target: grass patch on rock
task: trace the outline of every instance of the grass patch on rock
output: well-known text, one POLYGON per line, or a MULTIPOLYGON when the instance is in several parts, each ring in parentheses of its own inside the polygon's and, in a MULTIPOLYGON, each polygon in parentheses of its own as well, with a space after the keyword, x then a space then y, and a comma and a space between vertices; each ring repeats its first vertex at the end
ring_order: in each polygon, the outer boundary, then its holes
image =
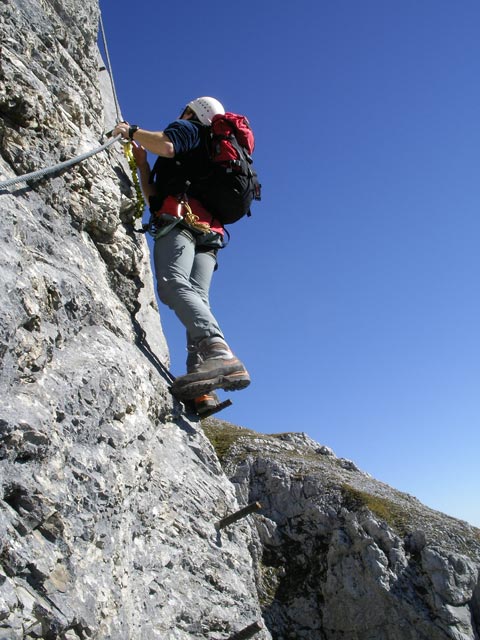
POLYGON ((346 507, 350 510, 358 510, 366 507, 376 516, 388 524, 395 532, 401 536, 405 536, 411 529, 411 520, 409 516, 409 512, 403 507, 388 499, 362 491, 347 484, 343 484, 341 487, 343 501, 346 507))
POLYGON ((202 429, 214 448, 220 461, 223 462, 227 454, 233 445, 242 437, 256 437, 258 434, 248 429, 234 425, 230 423, 210 418, 202 421, 202 429))

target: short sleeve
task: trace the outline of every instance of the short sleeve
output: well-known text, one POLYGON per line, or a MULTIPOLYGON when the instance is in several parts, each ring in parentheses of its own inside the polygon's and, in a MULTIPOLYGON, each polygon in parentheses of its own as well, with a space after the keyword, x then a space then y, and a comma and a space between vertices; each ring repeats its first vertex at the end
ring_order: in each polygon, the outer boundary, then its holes
POLYGON ((190 120, 176 120, 169 124, 164 130, 165 135, 167 135, 174 147, 175 155, 188 152, 200 145, 200 135, 199 126, 190 120))

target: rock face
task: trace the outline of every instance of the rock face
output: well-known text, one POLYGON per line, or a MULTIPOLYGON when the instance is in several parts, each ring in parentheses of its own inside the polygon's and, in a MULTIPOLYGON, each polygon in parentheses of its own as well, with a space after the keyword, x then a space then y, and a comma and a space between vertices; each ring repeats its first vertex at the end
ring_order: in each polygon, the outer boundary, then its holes
MULTIPOLYGON (((143 237, 132 233, 134 195, 119 144, 67 170, 27 185, 23 184, 1 191, 0 261, 2 274, 0 300, 0 481, 0 639, 11 640, 27 638, 141 640, 157 639, 225 638, 261 619, 249 549, 250 531, 246 523, 220 535, 213 525, 237 506, 234 492, 198 422, 188 420, 169 394, 164 368, 169 362, 153 292, 147 247, 143 237), (145 330, 147 342, 138 342, 145 330)), ((99 71, 97 43, 98 7, 95 0, 8 0, 0 3, 2 54, 0 72, 0 181, 49 166, 98 147, 116 115, 104 107, 112 104, 106 71, 99 71)), ((271 638, 266 630, 256 636, 271 638)))
POLYGON ((256 559, 259 591, 267 624, 275 639, 293 638, 331 640, 472 640, 479 638, 480 626, 480 530, 428 508, 411 496, 398 492, 357 469, 351 461, 337 458, 329 448, 319 445, 304 434, 262 435, 212 420, 207 430, 214 443, 241 502, 259 501, 263 508, 255 520, 258 535, 253 554, 256 559))
MULTIPOLYGON (((135 202, 129 174, 118 144, 70 168, 31 183, 0 189, 0 361, 0 640, 149 640, 228 639, 411 640, 478 639, 480 621, 479 532, 383 485, 302 434, 264 436, 212 419, 201 424, 168 394, 168 353, 159 322, 145 239, 133 233, 135 202), (259 500, 262 510, 219 531, 214 525, 226 515, 259 500)), ((0 4, 0 181, 53 165, 100 146, 116 118, 108 75, 99 62, 97 46, 97 0, 3 0, 0 4)))

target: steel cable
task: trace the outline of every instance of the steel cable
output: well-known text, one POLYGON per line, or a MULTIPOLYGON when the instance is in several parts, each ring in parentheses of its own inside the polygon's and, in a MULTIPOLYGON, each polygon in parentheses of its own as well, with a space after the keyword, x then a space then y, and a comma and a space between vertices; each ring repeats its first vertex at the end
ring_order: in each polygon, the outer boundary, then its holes
POLYGON ((45 168, 23 175, 14 177, 10 179, 0 183, 0 191, 10 186, 23 182, 27 182, 32 180, 36 180, 45 176, 51 174, 79 163, 94 155, 95 155, 103 151, 122 138, 118 135, 99 147, 90 151, 50 167, 45 168))

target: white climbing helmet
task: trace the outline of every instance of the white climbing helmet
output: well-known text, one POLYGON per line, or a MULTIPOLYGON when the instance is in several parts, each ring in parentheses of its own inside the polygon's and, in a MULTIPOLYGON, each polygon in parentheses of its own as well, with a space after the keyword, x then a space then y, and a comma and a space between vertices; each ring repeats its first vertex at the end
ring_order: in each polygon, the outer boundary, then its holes
POLYGON ((225 110, 222 104, 216 99, 212 97, 200 97, 189 102, 187 106, 194 111, 199 121, 205 125, 210 125, 214 115, 220 114, 224 114, 225 110))

